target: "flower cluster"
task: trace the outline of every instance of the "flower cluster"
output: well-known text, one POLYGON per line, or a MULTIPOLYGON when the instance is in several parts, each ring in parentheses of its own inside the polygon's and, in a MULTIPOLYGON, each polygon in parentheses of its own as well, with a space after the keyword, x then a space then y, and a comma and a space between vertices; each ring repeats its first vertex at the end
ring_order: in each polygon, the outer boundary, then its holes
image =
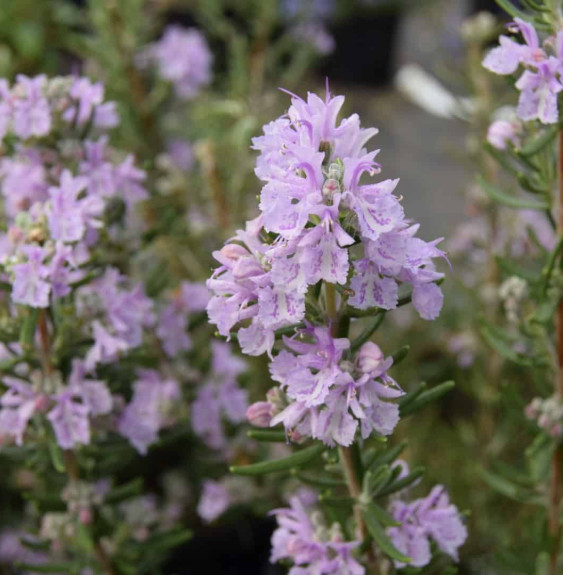
POLYGON ((360 546, 360 541, 346 541, 337 522, 328 527, 323 519, 322 514, 315 510, 305 498, 295 495, 290 500, 290 507, 276 510, 272 512, 276 517, 278 526, 272 537, 272 551, 271 558, 272 562, 287 559, 293 561, 294 565, 288 575, 304 575, 308 573, 343 575, 363 575, 366 569, 353 557, 353 551, 360 546))
POLYGON ((248 406, 247 391, 241 388, 236 378, 248 368, 245 362, 231 353, 228 345, 222 342, 212 342, 211 347, 212 355, 211 368, 209 373, 202 384, 195 400, 192 405, 192 425, 195 433, 212 449, 219 450, 226 454, 230 444, 225 433, 223 421, 237 424, 245 420, 246 411, 248 406))
POLYGON ((525 407, 525 414, 528 419, 536 422, 539 427, 545 431, 551 436, 557 439, 563 438, 563 402, 557 396, 553 396, 546 399, 536 397, 525 407))
POLYGON ((168 355, 187 348, 187 314, 156 310, 154 303, 145 293, 142 285, 107 263, 106 255, 118 246, 122 252, 135 246, 125 241, 124 228, 131 234, 137 223, 134 207, 148 195, 144 187, 145 173, 135 166, 133 157, 109 147, 107 130, 118 122, 114 103, 104 101, 104 87, 83 77, 39 78, 19 77, 11 89, 5 82, 1 88, 2 144, 4 153, 0 163, 0 192, 4 200, 7 229, 0 237, 0 260, 2 278, 12 289, 6 312, 15 320, 25 318, 38 328, 39 338, 31 337, 26 345, 42 348, 43 370, 26 361, 23 346, 5 346, 3 356, 17 365, 16 374, 2 378, 6 390, 0 398, 0 435, 21 445, 26 436, 34 437, 41 431, 29 425, 34 416, 44 414, 61 448, 68 449, 90 443, 93 426, 102 433, 114 428, 143 453, 156 440, 158 432, 166 423, 170 405, 179 395, 178 383, 154 370, 139 370, 131 383, 134 395, 127 406, 120 390, 110 389, 104 369, 143 344, 148 333, 154 329, 168 355), (51 345, 66 347, 57 329, 65 327, 69 336, 80 343, 80 351, 57 366, 51 345), (55 322, 46 308, 59 310, 55 322), (73 313, 74 321, 62 320, 61 309, 66 317, 73 313))
MULTIPOLYGON (((484 67, 497 74, 504 75, 513 75, 521 66, 525 69, 516 83, 516 87, 520 92, 517 114, 519 118, 525 121, 537 119, 544 124, 552 124, 558 121, 557 95, 563 88, 562 80, 563 66, 563 32, 559 32, 556 37, 548 37, 542 44, 533 25, 518 18, 508 26, 511 33, 520 33, 524 41, 523 45, 506 36, 500 36, 500 45, 489 52, 483 62, 484 67)), ((513 131, 507 126, 496 126, 495 131, 502 129, 507 135, 504 140, 513 139, 513 131)))
MULTIPOLYGON (((358 428, 363 439, 374 433, 390 436, 399 420, 399 410, 397 405, 388 400, 400 397, 404 393, 387 373, 392 364, 392 358, 385 359, 379 347, 371 342, 364 344, 356 356, 354 364, 343 356, 349 352, 350 342, 346 338, 333 339, 328 328, 320 327, 310 327, 300 331, 292 338, 283 338, 287 350, 282 350, 271 363, 270 369, 273 380, 278 382, 289 404, 272 418, 270 425, 275 425, 281 422, 294 440, 304 437, 319 439, 328 445, 349 445, 354 441, 358 428)), ((276 412, 276 406, 272 404, 272 410, 276 412)))
POLYGON ((362 176, 379 173, 379 165, 374 162, 377 151, 367 152, 364 145, 377 133, 377 129, 362 129, 357 114, 338 122, 337 117, 345 99, 341 96, 331 97, 328 92, 324 100, 313 94, 305 101, 293 95, 288 114, 264 126, 264 135, 254 139, 254 148, 260 151, 255 174, 264 182, 260 203, 261 214, 214 256, 221 264, 207 284, 213 294, 208 307, 210 320, 218 326, 221 335, 228 336, 236 323, 251 319, 250 324, 239 330, 239 341, 244 353, 256 355, 272 350, 275 330, 304 320, 306 295, 310 287, 321 281, 349 286, 351 295, 347 304, 357 309, 379 308, 389 310, 398 307, 399 284, 411 284, 413 304, 423 319, 434 319, 439 314, 442 304, 442 294, 436 282, 444 275, 437 271, 433 259, 445 256, 435 245, 440 241, 426 242, 415 236, 419 226, 407 220, 398 197, 392 194, 399 180, 387 180, 376 183, 360 183, 362 176))
POLYGON ((173 85, 177 96, 182 99, 187 100, 193 99, 211 80, 212 55, 203 34, 195 29, 185 29, 179 26, 174 25, 168 27, 159 41, 147 47, 139 56, 139 63, 142 68, 150 64, 155 65, 160 76, 173 85))
MULTIPOLYGON (((465 541, 467 537, 467 529, 456 507, 450 503, 448 495, 443 486, 435 486, 426 498, 418 499, 408 503, 401 500, 397 500, 391 503, 390 511, 395 520, 402 525, 395 527, 389 527, 387 531, 396 548, 400 550, 411 558, 410 567, 423 567, 430 563, 431 557, 431 548, 430 541, 434 542, 440 551, 448 555, 457 561, 459 548, 465 541)), ((395 561, 396 568, 404 568, 406 564, 399 561, 395 561)))
MULTIPOLYGON (((365 315, 377 323, 385 313, 411 301, 422 319, 436 319, 443 305, 439 283, 443 276, 433 260, 446 256, 437 246, 440 240, 426 242, 417 237, 418 226, 406 218, 399 198, 393 194, 398 180, 369 181, 380 169, 374 160, 377 152, 368 152, 365 146, 378 130, 361 128, 358 115, 337 121, 345 98, 329 96, 328 89, 324 100, 310 93, 305 101, 293 95, 288 114, 264 126, 264 134, 252 141, 259 153, 255 173, 263 183, 260 199, 260 214, 213 255, 220 264, 206 284, 212 294, 206 311, 221 336, 231 338, 233 330, 245 355, 269 354, 271 379, 278 385, 269 390, 265 401, 254 402, 247 410, 247 420, 259 427, 284 426, 286 441, 298 444, 314 439, 329 447, 338 447, 338 460, 351 496, 358 508, 354 518, 359 534, 367 529, 361 522, 368 501, 375 497, 370 482, 371 473, 357 472, 364 480, 361 488, 354 468, 364 466, 358 444, 374 436, 391 436, 400 419, 399 399, 406 395, 388 373, 394 362, 368 336, 348 338, 351 319, 365 315)), ((309 573, 361 575, 366 571, 354 555, 360 556, 360 541, 345 541, 340 524, 327 525, 320 513, 299 497, 293 497, 289 508, 274 510, 279 526, 272 537, 272 561, 292 560, 291 575, 309 573)), ((435 492, 426 504, 412 503, 412 520, 405 518, 404 526, 415 521, 417 504, 425 530, 421 536, 428 546, 432 537, 452 558, 466 536, 448 542, 441 530, 449 531, 451 522, 445 511, 456 510, 435 492)), ((260 431, 257 437, 280 437, 276 432, 260 431)), ((256 473, 269 467, 264 461, 251 470, 256 473)), ((377 544, 379 535, 385 531, 377 526, 372 534, 377 544)), ((396 479, 399 475, 390 467, 386 471, 396 479)), ((397 545, 395 556, 403 549, 402 539, 397 545)), ((317 485, 314 474, 305 481, 317 485)), ((332 485, 336 478, 328 476, 324 479, 332 485)))
MULTIPOLYGON (((0 192, 4 199, 8 230, 0 239, 0 260, 5 272, 12 282, 12 299, 15 303, 38 308, 47 308, 51 301, 68 296, 73 285, 85 277, 84 268, 93 258, 107 220, 107 211, 112 202, 119 202, 130 208, 148 195, 143 187, 144 172, 135 167, 132 155, 119 160, 119 154, 108 146, 104 130, 115 125, 117 118, 114 103, 103 101, 103 87, 84 78, 57 78, 50 80, 41 76, 31 79, 21 76, 11 90, 4 84, 2 92, 4 121, 2 134, 5 154, 0 163, 0 192), (97 136, 97 140, 81 136, 86 133, 97 136)), ((105 226, 109 235, 117 235, 117 226, 105 226)))

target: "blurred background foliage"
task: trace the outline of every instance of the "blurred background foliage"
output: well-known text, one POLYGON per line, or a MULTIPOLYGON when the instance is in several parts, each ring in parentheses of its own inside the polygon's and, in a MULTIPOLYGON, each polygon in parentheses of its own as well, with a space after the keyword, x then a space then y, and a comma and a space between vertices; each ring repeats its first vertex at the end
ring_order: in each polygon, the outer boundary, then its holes
MULTIPOLYGON (((353 1, 243 0, 2 0, 0 4, 0 76, 84 73, 105 84, 108 99, 117 101, 122 122, 113 135, 116 146, 133 151, 148 174, 151 196, 143 211, 149 225, 140 273, 152 294, 174 286, 183 278, 198 282, 208 277, 212 253, 253 213, 259 185, 253 173, 254 154, 250 147, 251 138, 260 134, 262 125, 282 113, 289 99, 277 87, 301 94, 308 90, 322 90, 326 74, 341 93, 352 94, 350 100, 366 102, 381 92, 399 98, 389 85, 395 71, 394 57, 401 18, 411 11, 422 12, 427 32, 441 26, 439 13, 449 1, 429 0, 359 0, 353 1), (159 38, 168 24, 199 27, 205 35, 214 53, 213 80, 207 91, 191 102, 178 102, 168 85, 140 69, 136 60, 144 47, 159 38), (172 140, 192 142, 195 159, 193 170, 171 169, 163 156, 172 140), (330 51, 293 32, 298 22, 321 22, 336 44, 330 51)), ((528 573, 526 565, 515 568, 510 558, 497 552, 517 544, 521 548, 539 534, 534 506, 516 506, 491 486, 483 471, 496 465, 502 477, 502 465, 523 470, 529 463, 525 451, 532 435, 522 412, 522 398, 531 398, 532 371, 509 363, 485 341, 481 319, 505 314, 497 298, 485 312, 483 302, 509 275, 492 252, 486 262, 472 262, 466 252, 453 257, 453 270, 446 279, 446 303, 441 320, 430 324, 405 316, 401 322, 386 322, 375 337, 387 356, 409 342, 410 356, 391 373, 407 390, 413 383, 456 380, 456 389, 416 418, 401 425, 393 442, 409 439, 408 460, 428 468, 428 483, 445 483, 458 507, 469 511, 470 539, 462 551, 459 573, 528 573)), ((165 438, 162 448, 122 471, 124 481, 139 476, 155 487, 164 471, 179 469, 197 486, 200 477, 214 473, 216 463, 183 433, 165 438)), ((266 572, 268 541, 264 531, 244 511, 231 509, 223 526, 209 528, 211 552, 201 559, 206 545, 190 547, 195 566, 205 564, 222 547, 227 558, 245 551, 256 572, 266 572)), ((492 111, 485 103, 462 129, 464 148, 455 150, 470 166, 455 189, 437 190, 435 201, 449 194, 459 196, 458 207, 463 205, 465 192, 471 188, 471 172, 483 171, 484 158, 472 142, 481 142, 492 111)), ((432 67, 471 97, 490 99, 490 90, 503 91, 502 85, 486 86, 470 81, 471 68, 492 36, 462 41, 463 65, 451 71, 446 64, 448 52, 438 53, 432 67)), ((24 503, 18 494, 25 479, 18 465, 9 469, 0 452, 0 520, 9 523, 24 503)), ((269 386, 265 362, 256 360, 245 378, 252 399, 260 399, 269 386)), ((476 2, 474 6, 464 5, 467 17, 472 10, 491 7, 492 3, 476 2)), ((172 572, 182 573, 183 556, 172 560, 172 572)), ((243 448, 237 456, 241 464, 254 456, 243 448)), ((260 501, 253 504, 256 517, 268 511, 260 501)), ((418 140, 434 136, 413 131, 407 138, 418 140)), ((416 172, 420 166, 403 165, 399 171, 416 172)), ((444 151, 444 164, 452 163, 452 153, 444 151)), ((267 492, 279 490, 279 485, 262 485, 267 492)), ((420 169, 420 178, 432 178, 434 174, 420 169)), ((481 207, 490 214, 493 209, 486 201, 481 207)), ((460 36, 460 25, 448 31, 460 36)), ((384 161, 394 153, 384 149, 384 161)), ((356 112, 348 102, 345 113, 356 112)), ((198 357, 192 361, 204 363, 209 359, 198 357)), ((393 111, 384 122, 393 123, 393 111)))

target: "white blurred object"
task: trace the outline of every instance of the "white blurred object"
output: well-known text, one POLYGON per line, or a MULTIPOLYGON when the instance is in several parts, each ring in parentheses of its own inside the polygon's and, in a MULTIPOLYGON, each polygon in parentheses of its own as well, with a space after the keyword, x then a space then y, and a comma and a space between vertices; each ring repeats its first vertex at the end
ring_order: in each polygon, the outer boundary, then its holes
POLYGON ((401 67, 395 77, 395 86, 402 95, 427 112, 438 117, 449 119, 457 118, 467 120, 471 115, 475 106, 471 98, 455 96, 435 78, 417 64, 408 64, 401 67))

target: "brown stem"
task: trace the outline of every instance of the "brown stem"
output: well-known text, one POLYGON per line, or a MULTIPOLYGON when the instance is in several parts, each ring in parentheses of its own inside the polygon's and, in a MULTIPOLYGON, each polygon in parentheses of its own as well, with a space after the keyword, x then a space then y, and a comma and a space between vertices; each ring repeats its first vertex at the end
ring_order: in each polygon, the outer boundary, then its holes
MULTIPOLYGON (((43 372, 45 377, 51 376, 54 372, 54 367, 51 354, 51 344, 49 330, 47 323, 47 317, 46 312, 43 308, 39 313, 38 324, 41 348, 41 357, 43 372)), ((76 482, 80 481, 80 472, 76 456, 72 450, 64 450, 62 453, 63 460, 67 474, 72 482, 76 482)), ((110 560, 100 540, 96 539, 94 542, 94 550, 97 558, 104 570, 104 575, 116 575, 110 560)))
POLYGON ((47 321, 46 311, 42 308, 39 313, 38 324, 41 347, 41 360, 43 371, 46 376, 50 376, 54 373, 54 368, 52 360, 50 339, 47 321))
MULTIPOLYGON (((550 575, 557 575, 559 554, 561 539, 561 531, 560 510, 562 493, 561 489, 562 481, 562 466, 563 454, 562 447, 558 446, 553 456, 551 477, 549 491, 548 514, 548 530, 551 541, 550 568, 550 575)), ((555 336, 557 355, 557 361, 555 381, 555 395, 563 401, 563 300, 560 299, 555 319, 555 336)), ((563 130, 559 130, 558 175, 557 224, 558 237, 563 237, 563 130)))
MULTIPOLYGON (((116 575, 116 572, 104 546, 100 539, 94 538, 94 551, 96 558, 102 567, 104 575, 116 575)), ((80 481, 80 472, 77 460, 75 454, 72 450, 63 450, 63 459, 67 474, 70 478, 72 482, 76 482, 80 481)))
MULTIPOLYGON (((344 469, 348 490, 351 497, 357 502, 361 495, 362 489, 355 468, 354 460, 351 448, 345 447, 339 447, 339 452, 340 460, 344 469)), ((365 541, 370 537, 365 523, 363 519, 360 505, 357 503, 354 506, 354 515, 358 531, 358 536, 360 541, 365 541)), ((366 551, 367 557, 367 571, 368 575, 380 575, 379 563, 372 544, 370 544, 366 551)))

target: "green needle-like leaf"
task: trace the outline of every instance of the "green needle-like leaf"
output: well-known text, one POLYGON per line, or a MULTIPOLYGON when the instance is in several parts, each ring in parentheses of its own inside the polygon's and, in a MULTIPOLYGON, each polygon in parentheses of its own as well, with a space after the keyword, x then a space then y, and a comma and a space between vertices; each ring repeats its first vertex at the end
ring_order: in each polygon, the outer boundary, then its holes
POLYGON ((262 462, 242 467, 234 466, 230 468, 231 473, 239 475, 260 475, 270 473, 290 470, 295 467, 299 467, 316 459, 327 447, 320 443, 301 450, 285 458, 272 461, 262 462))
POLYGON ((400 406, 400 411, 401 417, 403 417, 411 414, 428 404, 438 399, 455 387, 455 383, 451 380, 446 382, 442 383, 423 393, 416 399, 409 404, 400 406))
POLYGON ((508 194, 484 180, 485 179, 479 176, 478 181, 480 185, 489 197, 496 202, 511 208, 520 209, 528 209, 541 211, 545 211, 550 209, 549 203, 536 200, 529 200, 508 194))
POLYGON ((362 516, 371 536, 375 542, 383 552, 393 559, 408 564, 412 560, 397 549, 387 535, 384 528, 373 509, 373 504, 368 504, 362 512, 362 516))
POLYGON ((252 439, 263 442, 287 442, 287 436, 284 431, 280 431, 259 429, 252 429, 247 432, 247 436, 252 439))

